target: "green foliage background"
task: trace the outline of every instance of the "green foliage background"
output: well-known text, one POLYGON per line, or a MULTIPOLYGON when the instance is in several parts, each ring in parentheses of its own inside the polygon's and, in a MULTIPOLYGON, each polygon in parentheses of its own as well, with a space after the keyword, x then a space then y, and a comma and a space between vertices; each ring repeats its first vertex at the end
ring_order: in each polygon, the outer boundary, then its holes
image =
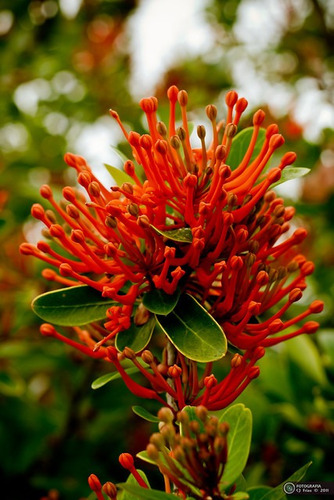
MULTIPOLYGON (((64 167, 63 155, 88 125, 107 115, 108 108, 115 108, 133 129, 143 131, 141 113, 129 88, 133 56, 129 42, 132 30, 125 30, 129 16, 144 3, 133 0, 83 0, 74 17, 65 16, 64 3, 53 0, 2 0, 0 10, 0 289, 1 294, 0 311, 0 484, 4 491, 11 491, 11 499, 36 500, 52 488, 58 489, 63 500, 88 496, 87 476, 94 471, 104 480, 122 481, 126 475, 117 464, 117 455, 124 451, 135 453, 145 448, 151 427, 131 412, 131 404, 142 404, 125 391, 119 380, 96 391, 91 390, 91 382, 108 369, 103 364, 86 359, 54 341, 40 338, 38 320, 30 310, 30 301, 49 287, 40 276, 42 265, 18 254, 18 247, 32 227, 30 205, 40 199, 39 186, 47 181, 60 191, 62 185, 75 182, 64 167)), ((305 131, 287 111, 276 117, 289 148, 298 152, 298 166, 313 168, 309 178, 302 182, 298 199, 290 200, 296 205, 298 218, 308 228, 310 235, 303 250, 316 264, 316 272, 310 280, 309 302, 316 297, 326 300, 326 308, 320 319, 322 328, 314 338, 305 337, 292 340, 277 350, 270 351, 261 362, 262 376, 238 399, 253 411, 254 431, 251 456, 246 475, 250 484, 276 485, 309 460, 314 460, 307 477, 313 480, 332 480, 333 447, 330 443, 334 433, 333 409, 334 343, 333 307, 334 269, 333 265, 334 149, 333 128, 326 128, 310 143, 305 138, 305 131)), ((265 86, 283 85, 297 98, 301 98, 305 81, 312 82, 330 113, 334 115, 334 11, 331 2, 316 0, 285 0, 286 18, 278 36, 261 51, 247 52, 247 43, 237 37, 235 27, 243 9, 252 4, 259 14, 264 4, 255 0, 229 1, 211 0, 204 11, 214 40, 210 53, 176 59, 161 77, 154 93, 161 99, 170 85, 175 83, 189 92, 191 105, 195 109, 210 103, 221 103, 225 91, 236 86, 233 69, 234 62, 247 60, 265 86)), ((268 116, 275 114, 266 93, 262 105, 268 116)), ((151 403, 146 403, 148 410, 157 411, 151 403)))

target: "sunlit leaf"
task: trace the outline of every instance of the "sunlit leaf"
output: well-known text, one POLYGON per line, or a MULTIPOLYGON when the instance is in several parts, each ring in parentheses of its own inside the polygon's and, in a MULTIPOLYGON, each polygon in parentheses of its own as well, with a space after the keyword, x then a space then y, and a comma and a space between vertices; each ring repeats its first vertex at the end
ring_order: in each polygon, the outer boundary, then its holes
POLYGON ((190 228, 186 228, 186 227, 175 229, 165 230, 161 230, 152 225, 150 226, 158 233, 166 238, 171 239, 169 240, 185 243, 191 243, 192 241, 192 232, 190 228))
POLYGON ((284 168, 282 172, 281 177, 277 182, 271 185, 271 189, 281 184, 290 180, 298 178, 306 175, 310 172, 310 168, 296 167, 290 167, 288 166, 284 168))
MULTIPOLYGON (((121 378, 121 376, 119 372, 111 372, 113 373, 108 373, 101 376, 92 382, 91 387, 91 388, 95 390, 100 388, 102 387, 111 381, 121 378)), ((124 370, 129 375, 133 374, 138 372, 140 370, 136 367, 131 367, 124 370)))
MULTIPOLYGON (((120 500, 135 500, 139 499, 135 492, 133 492, 132 488, 139 488, 140 490, 147 491, 151 491, 153 490, 143 488, 139 486, 136 480, 132 474, 130 474, 127 479, 126 483, 116 485, 124 490, 122 491, 120 500)), ((150 486, 147 478, 145 473, 137 468, 139 474, 148 486, 150 486)))
POLYGON ((136 405, 137 406, 132 406, 132 409, 135 414, 146 420, 150 422, 157 423, 160 421, 158 417, 154 415, 144 408, 136 405))
MULTIPOLYGON (((248 148, 253 132, 254 127, 248 127, 240 132, 233 138, 232 143, 231 149, 227 159, 227 162, 233 171, 238 166, 244 157, 248 148)), ((258 155, 263 145, 265 138, 266 129, 260 128, 255 146, 249 163, 251 163, 258 155)))
POLYGON ((134 182, 133 178, 128 175, 125 171, 119 168, 112 166, 108 164, 104 164, 108 171, 111 175, 119 187, 124 183, 127 182, 133 184, 134 184, 134 182))
POLYGON ((252 416, 250 410, 240 403, 227 409, 220 417, 220 422, 227 422, 229 426, 229 430, 227 435, 228 449, 228 461, 226 465, 222 479, 222 485, 227 486, 233 484, 243 471, 247 462, 250 448, 252 429, 252 416))
POLYGON ((188 294, 184 294, 180 298, 178 303, 174 310, 166 316, 161 315, 157 316, 158 322, 165 334, 177 349, 183 354, 190 359, 201 362, 210 362, 221 358, 225 355, 227 348, 227 341, 224 333, 221 327, 207 311, 193 297, 188 294))
POLYGON ((66 326, 77 326, 86 324, 106 318, 106 310, 117 303, 110 299, 103 298, 101 293, 90 287, 85 285, 81 285, 48 292, 35 298, 32 304, 33 311, 43 320, 57 325, 66 326))

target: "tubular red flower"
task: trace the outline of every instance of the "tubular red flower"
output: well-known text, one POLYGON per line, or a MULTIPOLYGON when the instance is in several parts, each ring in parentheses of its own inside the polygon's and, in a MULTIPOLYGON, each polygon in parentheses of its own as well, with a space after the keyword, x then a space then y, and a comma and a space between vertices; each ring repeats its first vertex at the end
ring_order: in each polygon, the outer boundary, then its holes
MULTIPOLYGON (((178 361, 182 367, 182 375, 174 377, 170 389, 180 405, 202 400, 213 408, 228 404, 258 374, 253 365, 257 346, 270 346, 302 333, 310 333, 316 330, 318 324, 312 320, 286 334, 280 333, 311 315, 322 312, 323 302, 316 301, 303 311, 284 320, 284 316, 306 287, 306 277, 314 271, 314 264, 298 253, 298 247, 306 237, 306 230, 300 227, 287 236, 294 210, 268 189, 281 178, 282 169, 296 160, 294 152, 286 152, 277 166, 268 170, 268 163, 285 142, 275 123, 260 132, 266 114, 260 109, 253 115, 253 128, 247 149, 238 165, 234 165, 232 159, 240 118, 248 103, 233 90, 226 95, 227 116, 223 135, 217 119, 219 112, 214 105, 207 106, 206 111, 212 130, 212 142, 207 146, 205 126, 200 125, 196 131, 202 146, 198 149, 191 147, 187 110, 189 101, 188 93, 173 86, 166 92, 169 100, 169 126, 157 121, 158 102, 155 97, 141 99, 140 105, 147 118, 149 134, 128 133, 117 112, 110 111, 131 147, 132 155, 124 164, 125 171, 132 181, 109 189, 100 182, 82 157, 69 153, 65 154, 65 162, 76 170, 80 188, 65 187, 62 193, 68 205, 57 203, 49 186, 41 186, 41 196, 51 204, 53 212, 46 210, 39 204, 33 204, 32 216, 43 222, 53 243, 39 242, 36 246, 26 243, 21 246, 22 254, 33 255, 59 271, 44 270, 44 277, 67 286, 85 284, 98 290, 102 296, 115 300, 118 304, 106 311, 107 320, 79 335, 85 346, 53 332, 59 339, 94 357, 106 357, 103 345, 113 345, 115 335, 133 325, 136 310, 146 292, 157 289, 171 295, 178 289, 194 296, 209 312, 223 328, 229 341, 236 347, 246 352, 240 367, 232 366, 233 388, 226 392, 226 385, 232 383, 230 378, 210 388, 198 379, 197 369, 180 355, 178 361), (188 231, 189 239, 167 238, 166 231, 188 231), (176 114, 178 106, 182 121, 182 127, 176 127, 176 114), (143 177, 135 173, 138 168, 143 169, 143 177), (93 334, 99 328, 100 336, 93 334), (269 312, 276 305, 275 312, 269 312)), ((164 362, 164 375, 158 375, 158 364, 151 364, 153 373, 142 373, 151 384, 152 390, 133 383, 116 357, 114 363, 132 392, 162 401, 157 391, 166 389, 169 365, 164 362)), ((50 328, 42 327, 44 333, 51 332, 50 328)))

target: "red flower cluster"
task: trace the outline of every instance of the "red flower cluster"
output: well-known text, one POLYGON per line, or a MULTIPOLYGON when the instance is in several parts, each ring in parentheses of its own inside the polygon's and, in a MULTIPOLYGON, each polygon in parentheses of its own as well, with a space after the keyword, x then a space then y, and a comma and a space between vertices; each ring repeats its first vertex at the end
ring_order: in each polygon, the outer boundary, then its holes
MULTIPOLYGON (((306 237, 306 230, 299 228, 290 234, 290 221, 294 214, 293 207, 285 207, 282 199, 268 188, 280 179, 282 170, 295 161, 295 153, 287 152, 276 167, 267 170, 268 162, 284 141, 275 123, 267 127, 263 144, 259 147, 259 133, 265 117, 264 111, 259 110, 254 114, 252 134, 247 150, 238 165, 229 165, 229 156, 240 118, 248 103, 233 91, 226 94, 227 114, 225 124, 217 121, 217 108, 212 105, 207 106, 206 113, 210 123, 211 144, 206 146, 206 128, 200 125, 196 131, 202 147, 192 149, 187 116, 187 93, 172 86, 168 91, 170 110, 168 127, 157 119, 158 100, 154 97, 142 99, 140 105, 147 118, 149 134, 127 133, 116 112, 110 113, 119 124, 132 150, 133 159, 125 162, 124 169, 130 180, 121 186, 108 189, 100 182, 82 157, 67 153, 64 160, 78 171, 78 182, 86 191, 88 198, 78 189, 66 186, 62 192, 67 204, 57 204, 49 186, 41 187, 41 195, 50 202, 54 210, 45 210, 39 203, 32 206, 32 215, 45 223, 47 236, 63 248, 60 252, 44 240, 36 246, 26 243, 21 246, 21 253, 31 254, 58 268, 59 274, 49 268, 44 271, 43 277, 67 285, 87 284, 120 304, 109 308, 104 326, 96 324, 84 330, 76 328, 81 344, 61 335, 50 325, 42 326, 43 333, 54 335, 92 356, 112 360, 117 365, 117 356, 112 348, 103 347, 119 332, 128 329, 134 320, 134 306, 139 304, 146 292, 157 289, 171 295, 179 288, 195 297, 223 328, 230 343, 246 352, 241 363, 239 358, 235 369, 250 366, 234 379, 239 381, 234 390, 243 387, 238 384, 255 376, 253 364, 263 353, 262 347, 271 346, 302 333, 314 333, 319 325, 314 321, 308 321, 298 329, 288 329, 309 315, 322 311, 323 303, 316 299, 304 312, 284 322, 283 316, 293 303, 299 300, 306 286, 305 277, 314 271, 314 265, 294 249, 306 237), (175 126, 179 106, 182 126, 175 126), (143 177, 136 173, 135 163, 142 166, 143 177), (126 292, 122 289, 130 282, 126 292)), ((226 384, 214 386, 214 381, 206 382, 206 389, 199 400, 195 389, 188 398, 195 404, 208 404, 215 408, 226 384)), ((167 387, 155 373, 150 375, 155 394, 167 387)), ((175 386, 179 403, 182 408, 182 397, 175 386)))

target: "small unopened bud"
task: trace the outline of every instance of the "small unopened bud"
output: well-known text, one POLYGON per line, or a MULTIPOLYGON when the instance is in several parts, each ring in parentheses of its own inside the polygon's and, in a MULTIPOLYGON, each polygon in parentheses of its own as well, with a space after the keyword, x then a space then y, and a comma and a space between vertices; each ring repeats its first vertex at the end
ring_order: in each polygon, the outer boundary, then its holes
POLYGON ((146 229, 150 227, 150 223, 149 219, 146 215, 142 215, 138 217, 137 222, 139 226, 146 229))
POLYGON ((154 361, 154 357, 151 351, 147 350, 144 350, 141 356, 143 360, 146 364, 151 365, 154 361))
POLYGON ((47 185, 43 185, 42 187, 41 185, 40 192, 41 196, 46 199, 50 199, 52 196, 52 192, 51 188, 47 185))
POLYGON ((133 187, 131 183, 130 182, 126 182, 121 185, 122 192, 123 191, 128 194, 133 194, 133 187))
POLYGON ((132 468, 133 470, 134 464, 134 460, 131 454, 127 453, 122 453, 119 457, 119 461, 122 467, 126 469, 131 471, 132 468))
POLYGON ((237 131, 237 126, 234 124, 230 123, 228 124, 227 125, 225 130, 227 138, 232 138, 236 135, 237 131))
POLYGON ((182 370, 178 365, 174 364, 174 365, 169 367, 168 371, 168 375, 173 378, 177 378, 178 377, 182 374, 182 370))
POLYGON ((78 180, 79 184, 88 189, 89 184, 93 181, 89 172, 80 172, 80 173, 78 176, 78 180))
POLYGON ((180 148, 181 144, 179 137, 176 135, 175 135, 171 137, 170 141, 171 145, 174 148, 172 149, 176 149, 176 150, 180 148))
POLYGON ((312 261, 307 261, 301 265, 301 271, 304 276, 306 276, 312 274, 314 271, 315 267, 312 261))
POLYGON ((123 351, 123 356, 124 354, 125 358, 133 360, 136 359, 136 354, 134 350, 128 347, 125 347, 123 351))
POLYGON ((100 195, 100 185, 95 180, 88 185, 88 193, 93 197, 99 197, 100 195))
POLYGON ((105 219, 105 225, 110 228, 113 229, 115 229, 117 226, 117 222, 116 218, 111 216, 107 216, 105 219))
POLYGON ((149 443, 146 448, 146 451, 148 456, 151 460, 155 461, 159 459, 159 449, 154 445, 155 444, 149 443))
POLYGON ((180 105, 182 107, 186 106, 188 102, 188 95, 186 91, 184 90, 180 90, 177 97, 180 105))
POLYGON ((256 126, 260 126, 263 122, 265 118, 265 114, 263 110, 259 109, 254 115, 253 118, 253 125, 256 126))
POLYGON ((132 177, 133 176, 135 172, 135 168, 133 162, 130 160, 126 160, 124 164, 124 170, 128 175, 132 177))
POLYGON ((80 216, 80 214, 77 208, 72 204, 68 204, 66 207, 66 211, 69 216, 74 219, 78 219, 80 216))
POLYGON ((318 322, 312 321, 310 321, 306 323, 305 324, 303 328, 304 328, 305 333, 309 334, 313 334, 314 333, 318 330, 319 326, 320 326, 318 322))
POLYGON ((231 367, 233 368, 237 368, 242 363, 243 357, 239 354, 237 353, 232 357, 231 362, 231 367))
POLYGON ((158 450, 162 449, 165 445, 165 441, 163 437, 160 433, 153 433, 150 437, 150 443, 154 445, 158 450))
POLYGON ((206 113, 210 121, 214 121, 216 119, 217 115, 217 110, 216 106, 212 105, 208 105, 206 108, 206 113))
POLYGON ((323 311, 324 305, 323 301, 319 300, 314 300, 309 307, 311 313, 317 314, 323 311))
POLYGON ((49 209, 45 211, 45 214, 48 219, 52 224, 56 224, 57 222, 57 220, 55 214, 52 210, 49 209))
POLYGON ((166 125, 162 122, 161 121, 157 123, 157 130, 159 134, 163 137, 166 137, 167 135, 167 129, 166 125))
POLYGON ((252 380, 256 378, 260 375, 260 369, 259 367, 253 366, 250 370, 248 374, 248 378, 252 379, 252 380))
POLYGON ((204 139, 206 135, 206 130, 204 126, 203 125, 199 125, 197 128, 197 134, 200 139, 204 139))
POLYGON ((102 488, 103 492, 112 500, 116 500, 117 496, 117 489, 115 484, 109 481, 105 483, 102 488))
POLYGON ((302 297, 302 291, 298 288, 294 288, 289 294, 289 302, 295 302, 299 301, 302 297))
POLYGON ((195 409, 196 416, 201 420, 204 422, 205 422, 208 416, 208 412, 207 408, 201 405, 195 409))
POLYGON ((85 238, 84 233, 80 230, 72 230, 71 237, 72 240, 77 243, 82 244, 85 242, 85 238))
POLYGON ((91 474, 88 479, 88 483, 91 490, 95 492, 100 491, 101 491, 102 487, 101 483, 97 476, 95 474, 91 474))
POLYGON ((137 217, 139 214, 139 207, 138 205, 134 203, 130 203, 127 207, 127 212, 128 210, 129 214, 135 217, 137 217))
POLYGON ((167 146, 167 142, 164 140, 158 140, 157 142, 156 140, 155 146, 156 150, 162 155, 166 155, 168 150, 167 146))
POLYGON ((291 273, 296 272, 299 268, 299 266, 297 262, 296 261, 292 261, 287 265, 287 269, 289 273, 291 273))
POLYGON ((216 377, 212 374, 204 378, 204 384, 206 388, 210 389, 216 386, 217 385, 217 381, 216 377))
POLYGON ((174 417, 173 413, 170 408, 166 407, 164 407, 159 410, 158 415, 159 420, 166 423, 170 423, 173 421, 174 417))
POLYGON ((150 317, 150 313, 142 303, 140 303, 137 309, 134 317, 134 321, 135 325, 139 326, 143 325, 147 323, 150 317))
POLYGON ((45 323, 40 326, 40 331, 42 335, 51 337, 55 335, 56 331, 55 327, 53 325, 46 323, 45 323))
POLYGON ((182 142, 185 141, 186 137, 186 132, 184 128, 183 127, 179 127, 176 131, 179 138, 182 142))
POLYGON ((237 92, 233 91, 228 91, 225 97, 225 102, 228 107, 233 107, 236 103, 238 99, 238 95, 237 92))

